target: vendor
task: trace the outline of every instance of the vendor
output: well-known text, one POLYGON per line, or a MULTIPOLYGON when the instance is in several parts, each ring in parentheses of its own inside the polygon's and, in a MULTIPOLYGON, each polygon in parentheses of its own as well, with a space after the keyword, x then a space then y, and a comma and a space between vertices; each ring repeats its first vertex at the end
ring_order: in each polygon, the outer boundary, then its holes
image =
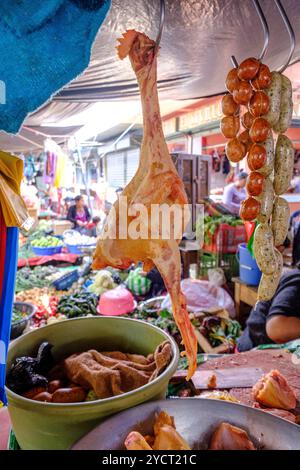
POLYGON ((70 207, 68 211, 67 218, 67 220, 71 221, 74 225, 74 229, 78 230, 79 231, 83 231, 86 227, 91 218, 90 212, 89 211, 87 207, 84 203, 84 201, 83 196, 79 195, 75 197, 75 204, 70 207))
POLYGON ((238 215, 239 213, 241 203, 246 197, 246 192, 245 187, 248 174, 244 171, 240 171, 235 177, 234 182, 227 185, 224 190, 223 199, 223 203, 233 214, 238 215))
POLYGON ((300 264, 298 264, 298 268, 293 270, 282 276, 280 283, 274 296, 270 301, 258 302, 251 312, 246 324, 246 328, 238 341, 238 351, 241 352, 249 350, 261 344, 278 343, 283 343, 300 338, 300 264))

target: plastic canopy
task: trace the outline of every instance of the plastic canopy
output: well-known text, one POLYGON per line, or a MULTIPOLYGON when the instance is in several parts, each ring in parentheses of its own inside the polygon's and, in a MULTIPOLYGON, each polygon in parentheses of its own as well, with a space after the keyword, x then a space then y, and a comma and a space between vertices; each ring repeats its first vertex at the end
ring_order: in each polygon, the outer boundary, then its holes
MULTIPOLYGON (((259 18, 251 0, 166 0, 166 20, 161 42, 158 73, 160 93, 160 98, 179 99, 190 99, 214 95, 224 92, 224 82, 226 74, 231 67, 230 56, 234 54, 238 62, 250 56, 258 56, 263 46, 263 33, 259 18)), ((156 0, 114 0, 109 13, 94 44, 90 65, 84 73, 56 96, 54 100, 85 102, 91 100, 129 99, 138 95, 137 83, 128 60, 120 61, 116 56, 116 39, 127 29, 133 28, 144 32, 155 39, 158 30, 160 1, 156 0)), ((270 42, 264 61, 273 69, 278 69, 286 60, 289 50, 289 41, 288 34, 273 0, 259 0, 267 19, 270 30, 270 42)), ((296 33, 296 46, 292 62, 300 61, 300 0, 281 0, 296 33)))
MULTIPOLYGON (((161 42, 158 73, 160 98, 181 100, 194 99, 223 93, 225 77, 231 67, 230 56, 234 54, 239 62, 246 57, 259 55, 263 44, 263 33, 258 16, 251 0, 166 0, 166 20, 161 42)), ((128 60, 120 61, 116 55, 116 41, 126 29, 134 28, 144 32, 155 39, 158 31, 160 0, 113 0, 111 8, 95 40, 89 65, 83 74, 71 82, 40 109, 26 118, 25 125, 43 131, 44 122, 59 123, 60 120, 81 112, 96 101, 140 99, 137 82, 128 60)), ((260 0, 261 6, 267 18, 270 30, 270 42, 264 61, 273 69, 278 69, 287 58, 289 49, 289 40, 287 32, 273 0, 260 0)), ((300 60, 300 0, 281 0, 284 6, 296 33, 296 48, 292 59, 293 63, 300 60)), ((22 130, 23 138, 17 141, 9 135, 0 134, 0 147, 9 151, 23 151, 40 147, 41 142, 36 146, 29 142, 39 140, 22 130)))

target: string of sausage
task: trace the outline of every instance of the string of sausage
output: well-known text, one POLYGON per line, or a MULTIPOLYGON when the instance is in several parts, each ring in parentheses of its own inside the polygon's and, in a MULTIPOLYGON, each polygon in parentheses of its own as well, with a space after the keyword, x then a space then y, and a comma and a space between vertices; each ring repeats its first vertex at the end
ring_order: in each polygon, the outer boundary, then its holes
POLYGON ((293 107, 291 82, 287 77, 277 72, 270 72, 268 66, 261 63, 255 58, 250 58, 243 61, 238 67, 229 71, 226 80, 226 87, 229 93, 222 98, 222 109, 224 116, 221 121, 221 131, 226 138, 230 139, 226 146, 226 155, 231 162, 238 163, 247 156, 247 163, 251 172, 248 177, 246 187, 248 196, 241 206, 240 215, 243 220, 250 221, 257 219, 259 223, 254 234, 254 254, 262 275, 258 291, 258 300, 269 300, 275 293, 281 275, 283 262, 281 253, 275 248, 283 244, 287 234, 289 222, 289 209, 287 201, 280 196, 288 190, 293 172, 294 153, 291 141, 284 135, 291 123, 293 107), (274 134, 279 134, 276 141, 276 146, 274 151, 274 134), (241 116, 241 106, 248 108, 241 116), (241 125, 245 128, 239 133, 241 125))

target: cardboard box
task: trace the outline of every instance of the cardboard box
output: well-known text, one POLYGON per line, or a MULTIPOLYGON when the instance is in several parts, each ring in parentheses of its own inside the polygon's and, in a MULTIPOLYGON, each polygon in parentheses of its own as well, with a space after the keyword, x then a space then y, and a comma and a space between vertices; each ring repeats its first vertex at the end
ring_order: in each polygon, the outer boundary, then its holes
POLYGON ((53 221, 53 229, 54 235, 61 235, 65 232, 63 231, 69 230, 73 228, 73 224, 70 221, 66 220, 55 220, 57 221, 53 221))

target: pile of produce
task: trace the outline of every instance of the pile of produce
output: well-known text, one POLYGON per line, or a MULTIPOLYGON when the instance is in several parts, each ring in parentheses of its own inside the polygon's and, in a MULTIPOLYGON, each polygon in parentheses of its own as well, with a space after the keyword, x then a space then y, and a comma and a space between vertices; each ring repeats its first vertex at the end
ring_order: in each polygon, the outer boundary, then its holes
POLYGON ((16 295, 16 301, 30 303, 38 307, 32 319, 32 326, 36 328, 53 322, 63 320, 67 318, 65 316, 57 312, 57 307, 59 298, 63 293, 55 290, 44 287, 45 288, 34 288, 26 291, 20 292, 16 295))
POLYGON ((107 270, 100 270, 97 274, 93 282, 88 288, 89 291, 97 295, 101 295, 108 290, 113 289, 117 286, 114 282, 112 274, 107 270))
POLYGON ((31 242, 32 247, 46 248, 59 247, 63 246, 63 243, 59 238, 51 236, 42 236, 44 237, 36 238, 31 242))
POLYGON ((262 275, 258 291, 258 300, 268 300, 272 298, 277 288, 281 275, 283 264, 282 256, 277 247, 283 244, 287 234, 289 223, 289 207, 287 201, 280 196, 288 191, 293 172, 294 160, 294 151, 292 141, 284 134, 291 124, 293 109, 291 81, 282 73, 270 71, 267 65, 263 64, 256 58, 248 58, 228 73, 226 80, 226 86, 229 93, 222 98, 222 109, 224 116, 221 122, 221 131, 226 138, 230 139, 226 146, 226 155, 230 161, 236 163, 242 161, 247 153, 247 163, 251 172, 247 181, 247 189, 248 197, 242 202, 240 213, 243 220, 248 221, 258 220, 259 224, 254 235, 254 254, 262 275), (241 113, 240 106, 246 107, 246 112, 241 113), (278 134, 275 146, 273 133, 278 134), (241 123, 245 130, 239 133, 241 123))
POLYGON ((59 300, 57 309, 59 313, 64 315, 68 318, 72 318, 85 316, 90 315, 97 315, 97 307, 99 299, 98 295, 90 292, 83 291, 70 295, 63 295, 59 300))
POLYGON ((213 347, 216 347, 224 343, 229 346, 229 350, 233 353, 236 345, 237 340, 241 334, 241 326, 238 321, 230 319, 221 318, 217 316, 210 316, 204 318, 200 328, 200 332, 205 336, 213 347))
POLYGON ((52 266, 37 266, 32 269, 27 267, 21 269, 17 272, 15 292, 17 293, 23 291, 37 287, 41 288, 49 285, 58 273, 58 269, 52 266))
MULTIPOLYGON (((194 327, 200 331, 208 340, 212 347, 216 347, 224 343, 228 346, 229 352, 233 352, 235 348, 238 337, 241 335, 241 325, 236 321, 229 318, 227 319, 216 316, 198 317, 194 317, 190 314, 191 321, 194 327)), ((145 306, 143 310, 137 310, 130 316, 134 318, 146 321, 162 329, 173 337, 180 346, 180 334, 172 315, 167 309, 159 310, 159 306, 156 311, 155 308, 150 309, 145 306)))
POLYGON ((86 235, 83 235, 78 232, 74 230, 69 230, 64 232, 63 237, 64 241, 66 245, 75 246, 95 246, 97 241, 96 237, 90 237, 86 235))
POLYGON ((181 340, 179 331, 177 326, 173 318, 172 313, 165 309, 155 312, 149 313, 149 309, 141 310, 137 310, 130 316, 133 318, 142 320, 152 324, 162 329, 166 332, 173 336, 178 343, 179 344, 181 340))
POLYGON ((15 307, 13 307, 12 320, 12 324, 14 324, 22 320, 27 317, 27 314, 22 312, 15 307))
POLYGON ((203 225, 201 218, 197 221, 196 231, 200 233, 203 226, 204 238, 204 243, 208 245, 210 244, 213 236, 221 224, 226 224, 230 226, 235 227, 241 225, 243 225, 243 221, 239 218, 234 216, 229 215, 225 215, 215 216, 206 215, 203 221, 203 225))

